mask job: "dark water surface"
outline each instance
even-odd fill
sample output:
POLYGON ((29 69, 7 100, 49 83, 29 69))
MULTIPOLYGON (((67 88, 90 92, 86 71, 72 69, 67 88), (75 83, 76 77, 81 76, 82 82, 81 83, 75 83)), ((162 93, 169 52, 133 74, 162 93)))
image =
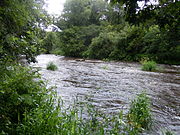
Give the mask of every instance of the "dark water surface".
POLYGON ((37 57, 38 63, 32 65, 35 67, 41 67, 41 73, 44 79, 48 80, 51 86, 56 86, 58 94, 61 95, 66 104, 71 104, 76 97, 84 102, 89 102, 93 104, 100 109, 108 113, 114 113, 119 112, 122 108, 126 111, 128 110, 130 102, 140 93, 145 90, 150 98, 152 102, 153 113, 155 120, 155 130, 156 130, 153 134, 158 134, 161 130, 166 129, 172 130, 178 135, 180 134, 180 66, 176 66, 160 65, 165 70, 162 72, 151 72, 141 71, 141 65, 137 63, 113 62, 106 62, 98 60, 87 60, 71 58, 67 58, 62 56, 48 55, 41 55, 37 57), (58 67, 58 71, 50 71, 46 70, 46 66, 49 61, 53 61, 58 67))

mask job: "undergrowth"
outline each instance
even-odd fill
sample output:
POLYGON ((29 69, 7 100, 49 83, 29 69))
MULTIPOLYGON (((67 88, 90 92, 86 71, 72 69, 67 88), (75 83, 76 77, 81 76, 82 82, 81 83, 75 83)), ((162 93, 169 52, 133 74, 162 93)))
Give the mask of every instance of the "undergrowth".
POLYGON ((25 118, 25 113, 30 112, 35 108, 39 108, 43 103, 43 99, 45 95, 47 95, 48 91, 49 91, 46 87, 45 83, 41 80, 40 81, 40 76, 38 72, 33 69, 33 71, 31 68, 27 68, 17 65, 2 65, 4 64, 0 65, 0 95, 0 134, 14 134, 18 131, 16 131, 17 126, 21 125, 25 118))
POLYGON ((40 135, 45 134, 69 135, 82 135, 86 134, 91 135, 117 134, 127 135, 131 134, 132 135, 137 135, 143 131, 143 130, 148 129, 151 115, 146 115, 151 113, 145 108, 143 108, 148 106, 145 105, 140 108, 134 107, 138 104, 149 104, 147 103, 138 103, 141 102, 146 102, 146 100, 141 100, 141 98, 147 99, 145 95, 140 95, 137 99, 133 104, 128 114, 123 114, 122 111, 115 115, 104 114, 99 111, 93 106, 89 104, 82 104, 82 107, 77 107, 76 105, 72 106, 67 109, 63 109, 63 105, 61 100, 57 100, 55 93, 45 98, 47 102, 43 102, 44 104, 37 108, 26 114, 23 122, 18 128, 18 134, 23 134, 28 133, 40 135), (141 112, 134 112, 136 111, 140 111, 136 109, 143 109, 147 111, 141 112), (129 121, 129 115, 133 121, 129 121), (83 116, 84 113, 87 116, 83 116), (141 115, 140 117, 137 115, 141 115))
POLYGON ((145 129, 145 130, 149 130, 151 128, 152 124, 152 118, 150 106, 150 101, 146 94, 145 93, 141 93, 143 94, 138 95, 137 99, 133 100, 130 106, 130 109, 128 115, 128 121, 131 126, 137 130, 141 132, 145 129))

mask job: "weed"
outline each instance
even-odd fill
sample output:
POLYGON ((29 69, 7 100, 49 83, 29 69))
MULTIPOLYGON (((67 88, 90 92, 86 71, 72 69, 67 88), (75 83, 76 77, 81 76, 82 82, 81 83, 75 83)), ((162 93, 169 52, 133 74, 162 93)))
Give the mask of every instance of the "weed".
POLYGON ((154 61, 144 61, 142 64, 142 70, 147 71, 156 71, 157 69, 157 63, 154 61))
POLYGON ((53 62, 49 62, 47 65, 47 70, 51 70, 54 71, 58 69, 58 68, 53 62))
POLYGON ((132 101, 128 115, 128 122, 132 128, 136 131, 136 130, 141 131, 144 129, 148 129, 147 130, 151 128, 152 122, 152 118, 151 114, 150 103, 149 98, 145 95, 147 94, 143 93, 141 94, 137 97, 138 98, 132 101))
POLYGON ((136 135, 140 132, 139 128, 133 127, 141 124, 141 128, 147 129, 149 126, 150 119, 149 111, 147 114, 148 105, 146 104, 147 100, 145 95, 140 95, 136 101, 132 102, 132 106, 128 115, 132 117, 132 122, 138 124, 129 124, 130 122, 123 113, 122 110, 119 114, 115 115, 106 114, 102 113, 96 109, 93 105, 87 104, 81 104, 81 107, 77 107, 76 104, 66 109, 62 109, 63 107, 61 100, 56 100, 58 99, 55 94, 52 94, 47 96, 40 106, 27 114, 26 119, 23 124, 19 125, 19 134, 27 133, 38 134, 45 134, 74 135, 79 134, 77 135, 90 134, 96 135, 113 134, 125 134, 123 135, 129 134, 136 135), (55 107, 54 103, 58 103, 55 107), (143 109, 142 113, 139 109, 143 109), (140 115, 141 117, 137 116, 140 115), (82 116, 85 115, 85 117, 82 116))

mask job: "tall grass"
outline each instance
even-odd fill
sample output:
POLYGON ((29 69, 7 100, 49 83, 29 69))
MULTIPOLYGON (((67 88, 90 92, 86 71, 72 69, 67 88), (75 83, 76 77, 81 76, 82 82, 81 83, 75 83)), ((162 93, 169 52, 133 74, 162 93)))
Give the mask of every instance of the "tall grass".
POLYGON ((153 61, 147 61, 143 63, 142 66, 142 70, 147 71, 156 71, 157 69, 157 63, 153 61))
POLYGON ((56 94, 52 94, 45 98, 44 98, 46 102, 43 102, 43 104, 29 113, 27 113, 23 123, 19 127, 18 134, 23 134, 28 133, 40 135, 46 134, 69 135, 79 135, 90 134, 94 135, 115 134, 122 134, 126 135, 127 134, 138 135, 142 130, 140 129, 149 129, 150 122, 150 111, 147 107, 149 102, 147 104, 147 96, 143 95, 138 96, 137 100, 133 101, 131 108, 128 114, 125 114, 121 111, 115 115, 104 114, 99 111, 93 106, 85 103, 83 107, 77 107, 76 105, 72 106, 67 109, 63 109, 63 105, 61 100, 57 100, 56 94), (129 115, 133 121, 129 122, 129 115), (137 105, 144 105, 141 108, 137 105), (147 110, 142 112, 139 109, 147 110), (87 114, 84 118, 83 114, 87 114), (56 102, 56 107, 55 105, 56 102))
POLYGON ((150 58, 145 58, 147 57, 143 58, 140 62, 142 65, 141 69, 145 71, 154 71, 158 70, 157 65, 157 63, 155 61, 151 60, 148 59, 150 58))
POLYGON ((53 62, 49 62, 47 65, 47 70, 51 70, 54 71, 58 69, 58 68, 53 62))
POLYGON ((141 93, 143 94, 138 95, 137 99, 136 99, 132 101, 128 115, 128 121, 133 128, 138 131, 149 130, 151 128, 152 124, 152 118, 150 106, 150 102, 149 99, 145 93, 141 93))

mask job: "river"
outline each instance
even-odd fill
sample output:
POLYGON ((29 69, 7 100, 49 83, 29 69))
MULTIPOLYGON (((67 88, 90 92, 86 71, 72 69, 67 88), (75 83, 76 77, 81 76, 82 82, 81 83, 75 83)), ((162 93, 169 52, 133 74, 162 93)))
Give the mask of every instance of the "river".
POLYGON ((146 91, 151 100, 152 104, 152 110, 154 118, 155 124, 154 130, 155 130, 154 134, 158 134, 161 130, 166 129, 173 131, 178 135, 180 132, 180 66, 158 65, 165 70, 162 72, 150 72, 142 71, 140 63, 118 62, 106 62, 98 60, 88 60, 73 58, 69 58, 65 57, 46 54, 47 55, 39 55, 37 58, 38 63, 32 64, 33 67, 39 67, 41 68, 40 72, 43 78, 48 81, 49 86, 56 86, 57 93, 61 96, 65 103, 66 104, 71 104, 76 97, 83 102, 89 102, 105 112, 110 113, 114 113, 118 112, 123 109, 126 112, 128 109, 131 102, 137 95, 143 91, 146 91), (54 62, 58 67, 58 71, 52 71, 46 70, 46 64, 51 61, 54 62))

